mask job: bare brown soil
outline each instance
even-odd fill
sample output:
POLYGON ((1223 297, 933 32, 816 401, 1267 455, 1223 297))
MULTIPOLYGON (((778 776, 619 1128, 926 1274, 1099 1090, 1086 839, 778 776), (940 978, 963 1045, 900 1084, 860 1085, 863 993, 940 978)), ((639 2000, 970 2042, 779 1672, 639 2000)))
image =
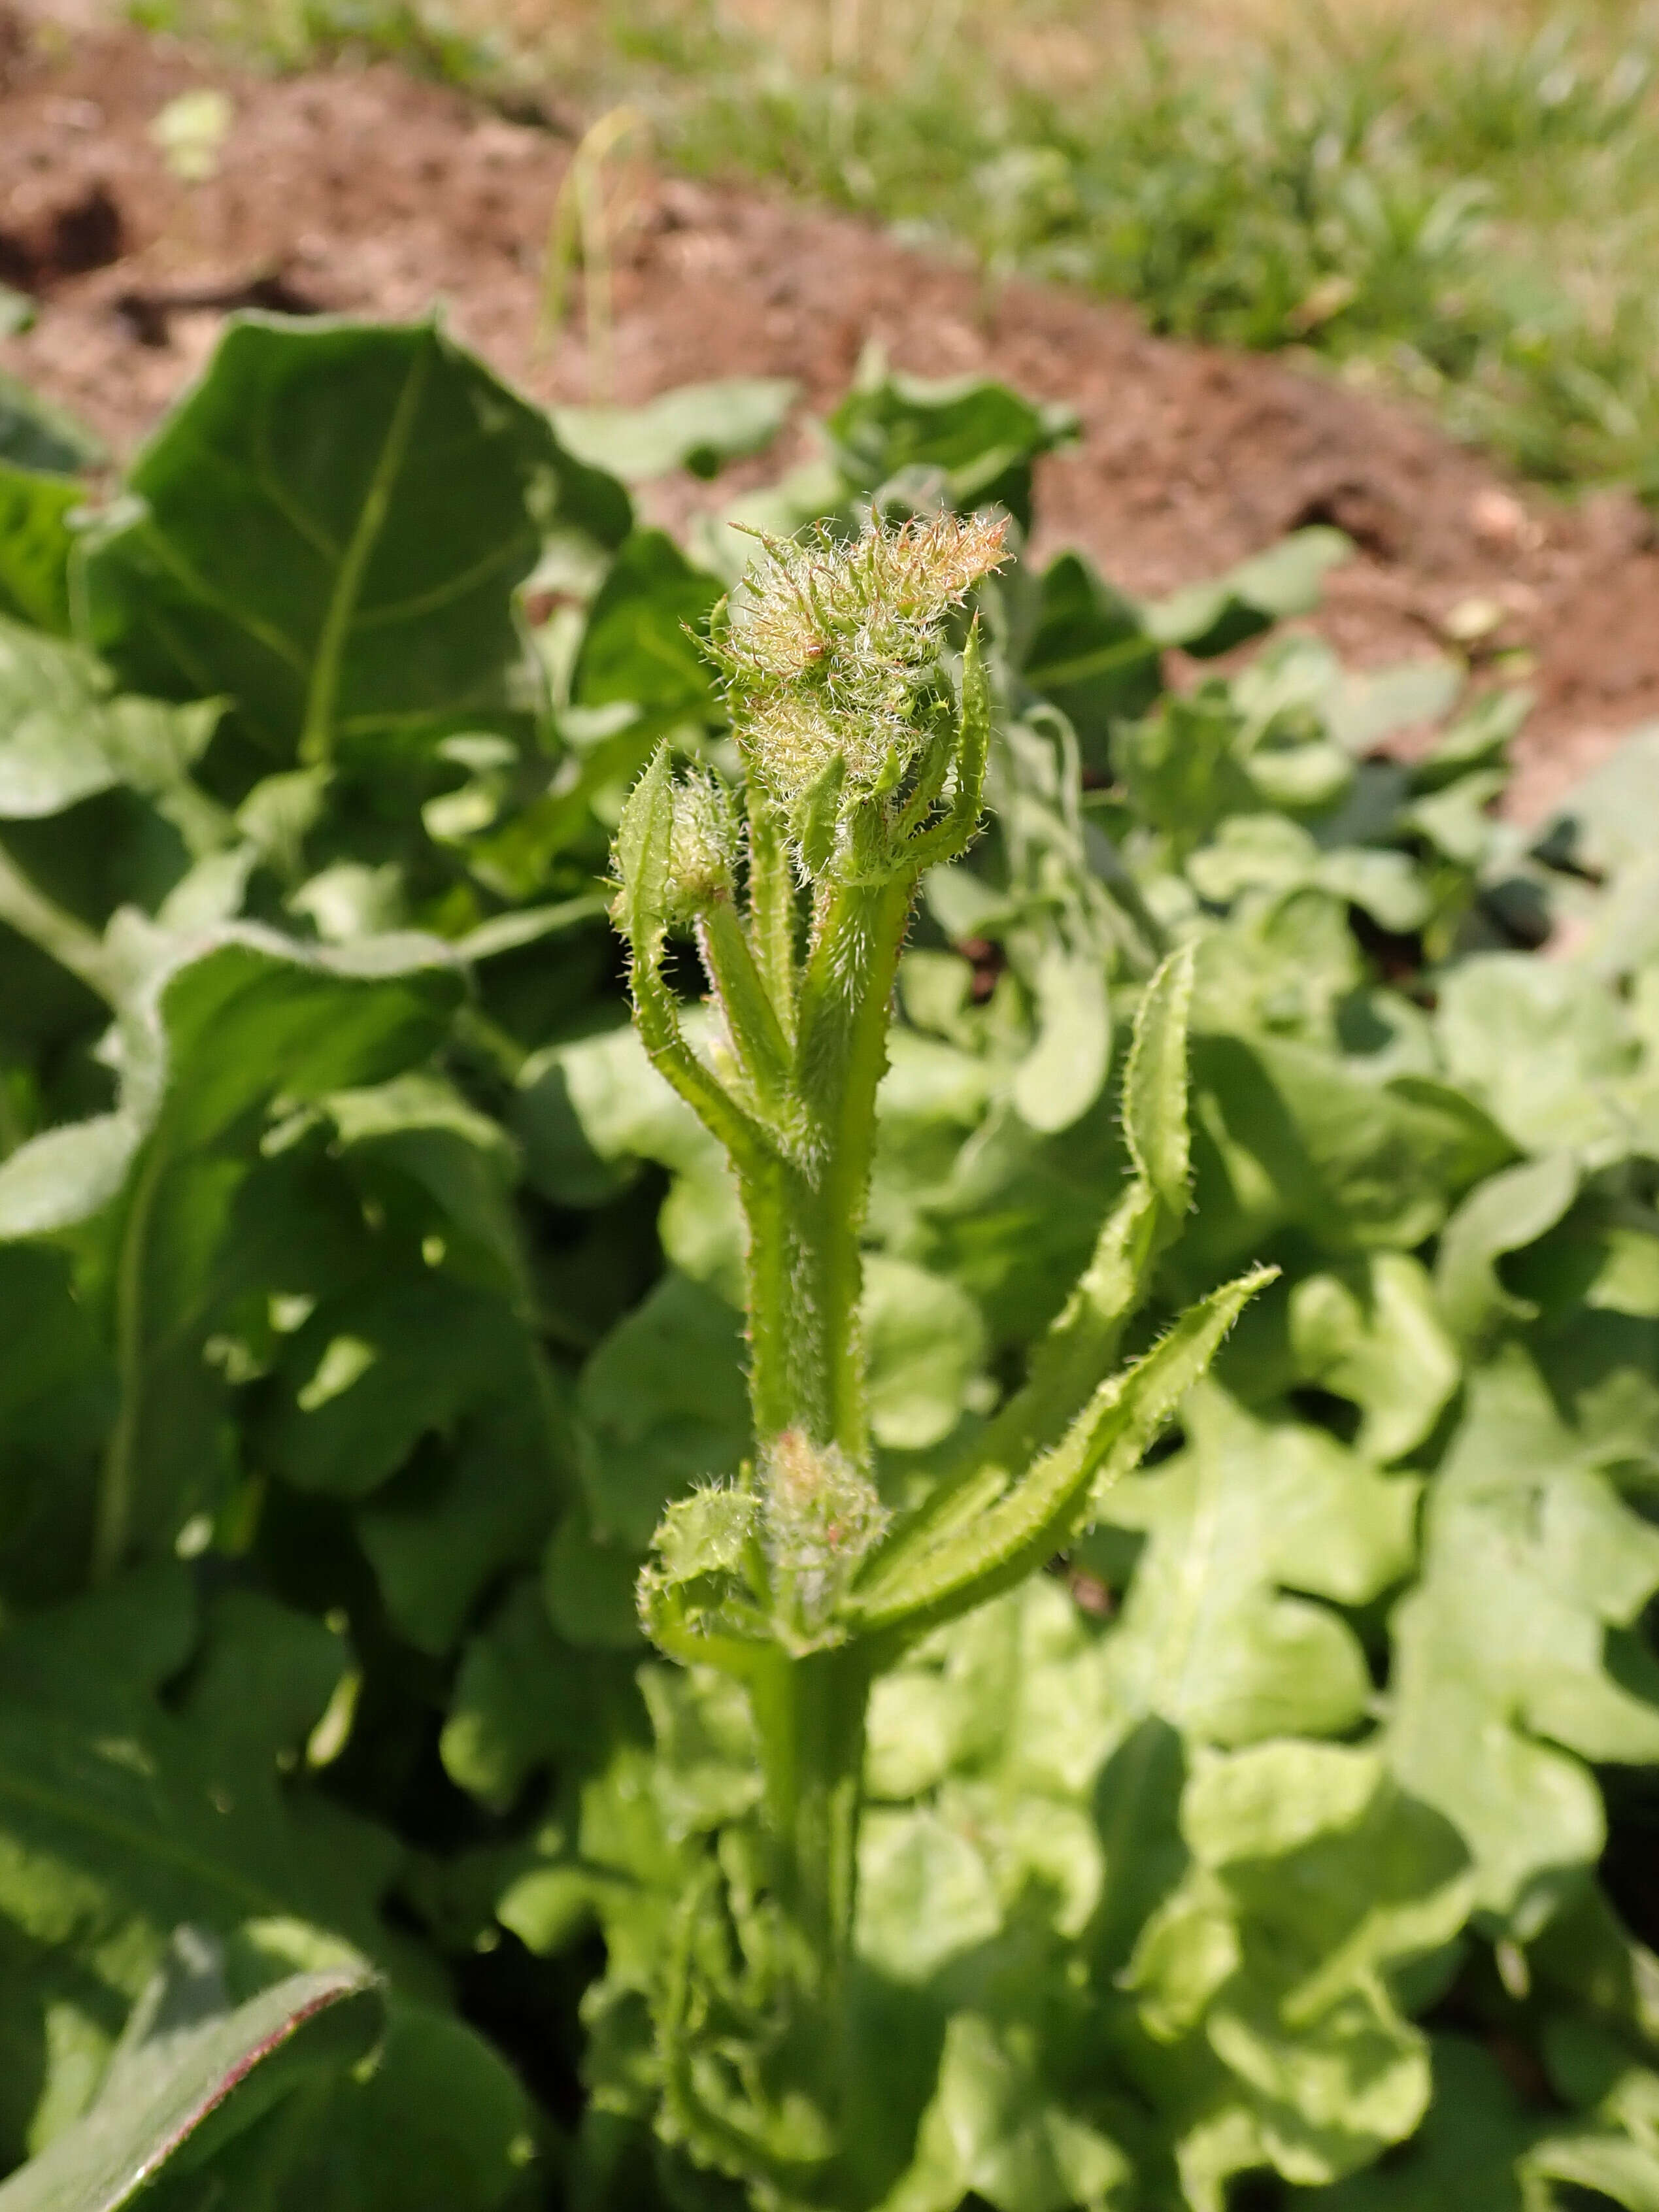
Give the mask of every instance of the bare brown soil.
MULTIPOLYGON (((1516 811, 1534 816, 1629 726, 1659 712, 1659 557, 1643 509, 1614 495, 1568 511, 1517 485, 1410 412, 1286 364, 1150 338, 1129 312, 1024 283, 987 293, 974 270, 908 251, 876 229, 747 191, 650 175, 616 245, 614 397, 634 401, 685 381, 738 373, 793 375, 803 386, 801 411, 779 453, 708 487, 672 481, 652 495, 665 520, 766 475, 811 441, 810 415, 836 398, 872 338, 900 366, 932 374, 987 370, 1079 411, 1080 442, 1043 463, 1039 502, 1043 543, 1082 544, 1129 591, 1158 592, 1213 574, 1308 521, 1335 522, 1356 540, 1356 558, 1333 578, 1316 627, 1357 661, 1374 663, 1433 649, 1474 600, 1504 611, 1481 647, 1529 655, 1540 704, 1522 742, 1516 811)), ((204 362, 225 314, 238 305, 415 317, 439 302, 456 332, 524 389, 547 400, 587 398, 592 368, 579 328, 540 349, 536 333, 543 247, 570 138, 558 121, 515 121, 383 66, 279 81, 240 79, 181 48, 130 33, 31 36, 0 0, 0 277, 40 301, 34 329, 0 343, 0 363, 74 409, 124 453, 204 362), (188 188, 169 176, 149 126, 168 98, 203 81, 231 91, 237 115, 216 178, 188 188)))

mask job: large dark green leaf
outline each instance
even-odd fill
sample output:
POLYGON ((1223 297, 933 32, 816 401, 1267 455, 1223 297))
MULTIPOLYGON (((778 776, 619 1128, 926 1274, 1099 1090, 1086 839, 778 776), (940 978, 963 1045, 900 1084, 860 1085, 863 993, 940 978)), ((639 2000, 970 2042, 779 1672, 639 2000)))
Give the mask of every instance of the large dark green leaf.
POLYGON ((319 1624, 246 1593, 222 1598, 202 1624, 182 1567, 155 1569, 12 1627, 0 1641, 0 1831, 6 1838, 0 1917, 36 1939, 69 1944, 98 1976, 136 2000, 174 1927, 188 1921, 228 1938, 245 1923, 288 1916, 329 1930, 372 1955, 391 1948, 378 1917, 379 1899, 399 1863, 396 1841, 303 1786, 284 1782, 351 1661, 342 1638, 319 1624), (164 1706, 157 1692, 189 1664, 186 1692, 164 1706))
POLYGON ((380 1912, 404 1854, 391 1834, 325 1798, 310 1778, 314 1763, 336 1755, 349 1721, 351 1653, 337 1632, 258 1596, 233 1592, 199 1609, 176 1565, 125 1578, 96 1597, 50 1611, 0 1637, 0 1931, 34 1948, 33 1984, 0 1993, 7 2045, 42 2083, 42 2112, 61 2124, 76 2109, 76 2074, 109 2056, 119 2017, 142 1994, 181 1923, 219 1940, 244 1993, 294 1966, 332 1967, 345 1944, 391 1968, 398 1984, 386 2046, 373 2072, 312 2083, 228 2142, 203 2141, 203 2173, 167 2179, 157 2205, 194 2212, 226 2202, 378 2212, 419 2199, 410 2172, 429 2165, 447 2209, 489 2212, 529 2156, 523 2097, 505 2066, 460 2024, 429 2009, 441 1979, 380 1912))
POLYGON ((525 2091, 507 2063, 472 2028, 437 2006, 393 2000, 384 2043, 372 2064, 311 2084, 176 2180, 169 2174, 155 2193, 154 2212, 221 2212, 221 2207, 268 2206, 270 2212, 403 2212, 428 2203, 446 2212, 492 2212, 505 2201, 535 2203, 546 2182, 536 2169, 532 2113, 525 2091))
POLYGON ((100 1451, 118 1404, 114 1363, 75 1291, 70 1259, 66 1254, 34 1246, 13 1244, 0 1248, 0 1336, 9 1353, 0 1370, 0 1587, 7 1602, 40 1603, 80 1589, 90 1553, 94 1484, 100 1451))
POLYGON ((376 1488, 404 1463, 416 1442, 428 1430, 450 1431, 462 1413, 509 1380, 520 1380, 520 1347, 506 1327, 500 1302, 433 1269, 421 1278, 383 1277, 325 1298, 287 1345, 275 1379, 280 1396, 256 1432, 263 1462, 301 1488, 356 1498, 376 1488))
POLYGON ((94 1221, 94 1232, 82 1240, 83 1285, 106 1329, 120 1396, 101 1478, 97 1557, 111 1567, 133 1546, 169 1546, 191 1513, 216 1510, 228 1472, 224 1437, 225 1377, 204 1358, 207 1341, 237 1297, 270 1287, 273 1251, 296 1227, 281 1202, 263 1209, 243 1194, 257 1167, 265 1111, 278 1092, 295 1109, 348 1085, 373 1084, 426 1058, 463 988, 461 973, 441 945, 427 939, 367 940, 339 951, 308 951, 270 934, 244 927, 179 948, 134 996, 123 1027, 123 1098, 113 1114, 38 1136, 0 1166, 0 1231, 10 1237, 37 1237, 94 1221))
POLYGON ((644 1551, 668 1502, 699 1480, 732 1474, 750 1437, 749 1411, 741 1365, 741 1322, 726 1302, 700 1284, 671 1273, 595 1352, 582 1374, 577 1407, 583 1433, 583 1476, 595 1531, 644 1551))
POLYGON ((653 714, 705 719, 714 712, 713 671, 692 634, 702 629, 721 591, 717 580, 691 565, 662 532, 636 532, 623 548, 594 600, 572 675, 572 696, 585 707, 629 701, 653 714))
POLYGON ((409 744, 500 715, 520 702, 514 683, 521 653, 511 597, 555 528, 615 544, 627 533, 629 503, 617 485, 564 456, 546 421, 429 324, 401 328, 242 319, 229 327, 206 377, 143 450, 128 481, 139 511, 121 510, 83 554, 79 581, 87 633, 130 687, 167 697, 229 696, 268 766, 325 761, 356 747, 409 744))

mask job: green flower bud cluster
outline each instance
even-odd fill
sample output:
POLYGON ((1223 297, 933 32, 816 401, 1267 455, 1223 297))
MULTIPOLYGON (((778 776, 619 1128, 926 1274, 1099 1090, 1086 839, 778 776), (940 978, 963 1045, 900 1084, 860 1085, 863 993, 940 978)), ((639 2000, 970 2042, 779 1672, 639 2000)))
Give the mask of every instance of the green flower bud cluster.
POLYGON ((1004 556, 1006 518, 945 514, 892 531, 873 525, 849 544, 822 527, 802 542, 763 538, 764 560, 729 607, 727 623, 714 650, 723 669, 734 732, 750 767, 789 816, 828 778, 851 798, 893 790, 915 763, 929 732, 921 708, 937 676, 945 617, 1004 556))
POLYGON ((871 1478, 837 1446, 817 1444, 799 1427, 772 1437, 761 1451, 757 1478, 747 1470, 736 1486, 708 1483, 669 1507, 637 1588, 641 1615, 653 1635, 721 1664, 733 1638, 773 1645, 796 1656, 843 1643, 848 1631, 838 1617, 843 1598, 892 1522, 871 1478))
POLYGON ((775 1589, 786 1593, 798 1627, 810 1636, 821 1631, 835 1613, 859 1567, 885 1531, 890 1517, 871 1480, 837 1446, 817 1446, 799 1429, 787 1429, 771 1440, 762 1459, 763 1538, 775 1589))
POLYGON ((674 789, 668 882, 672 921, 684 923, 735 896, 738 860, 743 843, 742 821, 737 796, 706 770, 694 770, 674 789))

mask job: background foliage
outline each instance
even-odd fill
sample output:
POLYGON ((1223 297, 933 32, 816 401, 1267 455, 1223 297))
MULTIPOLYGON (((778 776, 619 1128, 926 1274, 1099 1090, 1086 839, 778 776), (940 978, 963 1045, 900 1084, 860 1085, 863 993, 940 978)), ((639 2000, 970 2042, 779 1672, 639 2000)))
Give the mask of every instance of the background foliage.
POLYGON ((1450 12, 1419 0, 1231 0, 1224 7, 1114 0, 133 0, 140 21, 213 35, 278 66, 364 46, 473 84, 551 89, 592 116, 619 100, 645 107, 664 151, 683 167, 768 177, 974 255, 991 284, 1013 269, 1079 283, 1136 301, 1154 329, 1255 347, 1291 348, 1361 381, 1430 399, 1452 427, 1548 482, 1656 485, 1659 140, 1654 10, 1627 0, 1497 0, 1450 12))
MULTIPOLYGON (((0 2157, 78 2160, 172 2052, 190 2110, 314 1999, 331 2020, 155 2186, 163 2203, 368 2208, 731 2202, 669 2119, 643 1999, 685 1893, 737 1848, 757 1785, 742 1697, 647 1656, 631 1591, 663 1506, 747 1449, 735 1204, 717 1152, 634 1039, 598 882, 625 793, 659 739, 720 770, 730 740, 694 638, 747 548, 721 524, 689 549, 635 523, 621 478, 668 463, 661 413, 550 425, 435 331, 245 319, 110 500, 86 513, 74 446, 28 422, 0 483, 0 2157)), ((878 1691, 858 1942, 872 1992, 866 2201, 1012 2212, 1250 2203, 1507 2207, 1659 2203, 1659 1987, 1651 1865, 1659 1706, 1650 1607, 1659 1583, 1659 999, 1650 737, 1637 738, 1541 836, 1492 817, 1522 702, 1441 660, 1358 678, 1291 624, 1343 543, 1314 531, 1174 601, 1133 604, 1077 557, 1005 571, 980 593, 1000 708, 988 836, 927 882, 901 979, 871 1216, 872 1401, 884 1496, 912 1501, 1021 1375, 1127 1170, 1115 1096, 1132 1012, 1164 949, 1194 945, 1194 1224, 1160 1275, 1147 1328, 1258 1258, 1281 1267, 1159 1455, 1054 1571, 929 1640, 878 1691)), ((823 466, 742 504, 767 527, 996 501, 1028 520, 1033 459, 1065 426, 999 386, 930 387, 873 371, 824 425, 823 466)), ((756 441, 748 386, 682 403, 702 465, 756 441)), ((27 2164, 0 2205, 40 2201, 27 2164)))

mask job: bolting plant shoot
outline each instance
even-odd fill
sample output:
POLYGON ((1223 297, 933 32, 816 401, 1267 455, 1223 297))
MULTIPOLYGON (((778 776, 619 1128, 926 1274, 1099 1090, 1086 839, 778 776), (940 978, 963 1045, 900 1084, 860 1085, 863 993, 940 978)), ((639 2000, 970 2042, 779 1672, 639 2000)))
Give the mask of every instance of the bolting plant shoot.
POLYGON ((630 795, 616 837, 614 918, 629 948, 635 1024, 652 1060, 726 1148, 746 1224, 746 1299, 754 1455, 732 1481, 712 1481, 667 1510, 638 1592, 647 1632, 672 1660, 736 1678, 748 1696, 763 1778, 761 1817, 730 1826, 684 1899, 654 1997, 660 2135, 769 2203, 856 2207, 865 2203, 854 2115, 872 2094, 855 1935, 866 1714, 872 1683, 921 1637, 1037 1572, 1087 1524, 1103 1487, 1137 1463, 1267 1273, 1250 1273, 1192 1307, 1135 1359, 1118 1364, 1119 1344, 1188 1206, 1185 1042, 1191 956, 1172 955, 1146 988, 1123 1078, 1121 1110, 1133 1171, 1100 1231, 1092 1261, 1031 1358, 1027 1380, 975 1434, 921 1505, 890 1510, 872 1455, 860 1322, 863 1232, 896 967, 923 871, 962 854, 978 830, 994 709, 969 593, 1003 558, 1003 522, 947 515, 895 528, 873 522, 854 540, 769 541, 715 632, 743 775, 740 791, 659 750, 630 795), (707 1057, 691 1048, 664 963, 673 933, 694 938, 719 1022, 707 1057))

